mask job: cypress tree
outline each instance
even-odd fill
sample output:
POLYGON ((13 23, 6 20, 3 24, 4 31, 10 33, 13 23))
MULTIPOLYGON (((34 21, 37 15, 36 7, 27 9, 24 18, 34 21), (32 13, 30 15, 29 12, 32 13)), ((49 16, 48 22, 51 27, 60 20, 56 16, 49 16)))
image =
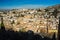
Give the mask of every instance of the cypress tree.
POLYGON ((1 30, 5 30, 5 27, 3 21, 3 16, 1 16, 1 30))
POLYGON ((59 20, 58 31, 58 40, 60 39, 60 18, 59 16, 59 20))

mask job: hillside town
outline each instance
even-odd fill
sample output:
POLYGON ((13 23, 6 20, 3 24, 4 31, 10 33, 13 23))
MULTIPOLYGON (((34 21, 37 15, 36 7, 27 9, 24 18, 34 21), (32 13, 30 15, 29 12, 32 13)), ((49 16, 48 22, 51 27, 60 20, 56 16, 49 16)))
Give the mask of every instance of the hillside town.
POLYGON ((56 8, 49 7, 48 9, 48 7, 46 8, 42 9, 44 8, 32 9, 13 9, 9 11, 5 12, 0 11, 0 25, 1 23, 1 19, 3 16, 3 22, 6 30, 10 30, 11 29, 15 31, 21 31, 19 30, 24 31, 32 30, 34 33, 49 33, 56 32, 57 33, 58 26, 59 22, 60 10, 60 9, 56 8))

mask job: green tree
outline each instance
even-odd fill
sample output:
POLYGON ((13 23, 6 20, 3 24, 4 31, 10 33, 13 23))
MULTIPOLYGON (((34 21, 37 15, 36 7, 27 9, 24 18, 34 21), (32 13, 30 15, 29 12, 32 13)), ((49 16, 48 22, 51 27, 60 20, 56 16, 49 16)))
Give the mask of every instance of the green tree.
POLYGON ((58 11, 56 8, 53 13, 53 14, 56 19, 58 11))
POLYGON ((4 30, 5 30, 5 27, 3 21, 3 17, 1 17, 1 29, 4 30))

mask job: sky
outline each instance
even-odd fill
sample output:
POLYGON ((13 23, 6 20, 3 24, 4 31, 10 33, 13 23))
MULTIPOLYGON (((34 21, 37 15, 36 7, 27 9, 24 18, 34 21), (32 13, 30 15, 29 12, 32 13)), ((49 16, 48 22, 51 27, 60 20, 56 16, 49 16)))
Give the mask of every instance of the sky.
POLYGON ((60 4, 60 0, 0 0, 0 9, 7 9, 20 8, 37 8, 50 6, 58 4, 60 4))

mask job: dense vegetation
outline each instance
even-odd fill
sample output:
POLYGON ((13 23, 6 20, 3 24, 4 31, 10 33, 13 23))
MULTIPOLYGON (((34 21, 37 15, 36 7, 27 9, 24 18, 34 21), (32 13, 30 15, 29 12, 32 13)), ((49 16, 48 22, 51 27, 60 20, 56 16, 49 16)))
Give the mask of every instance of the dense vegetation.
POLYGON ((12 31, 14 30, 10 30, 6 31, 8 30, 2 30, 5 28, 1 29, 0 30, 0 40, 57 40, 55 38, 55 34, 54 34, 52 39, 47 37, 44 37, 38 34, 36 34, 32 31, 30 30, 26 32, 21 32, 23 31, 17 32, 12 31))

